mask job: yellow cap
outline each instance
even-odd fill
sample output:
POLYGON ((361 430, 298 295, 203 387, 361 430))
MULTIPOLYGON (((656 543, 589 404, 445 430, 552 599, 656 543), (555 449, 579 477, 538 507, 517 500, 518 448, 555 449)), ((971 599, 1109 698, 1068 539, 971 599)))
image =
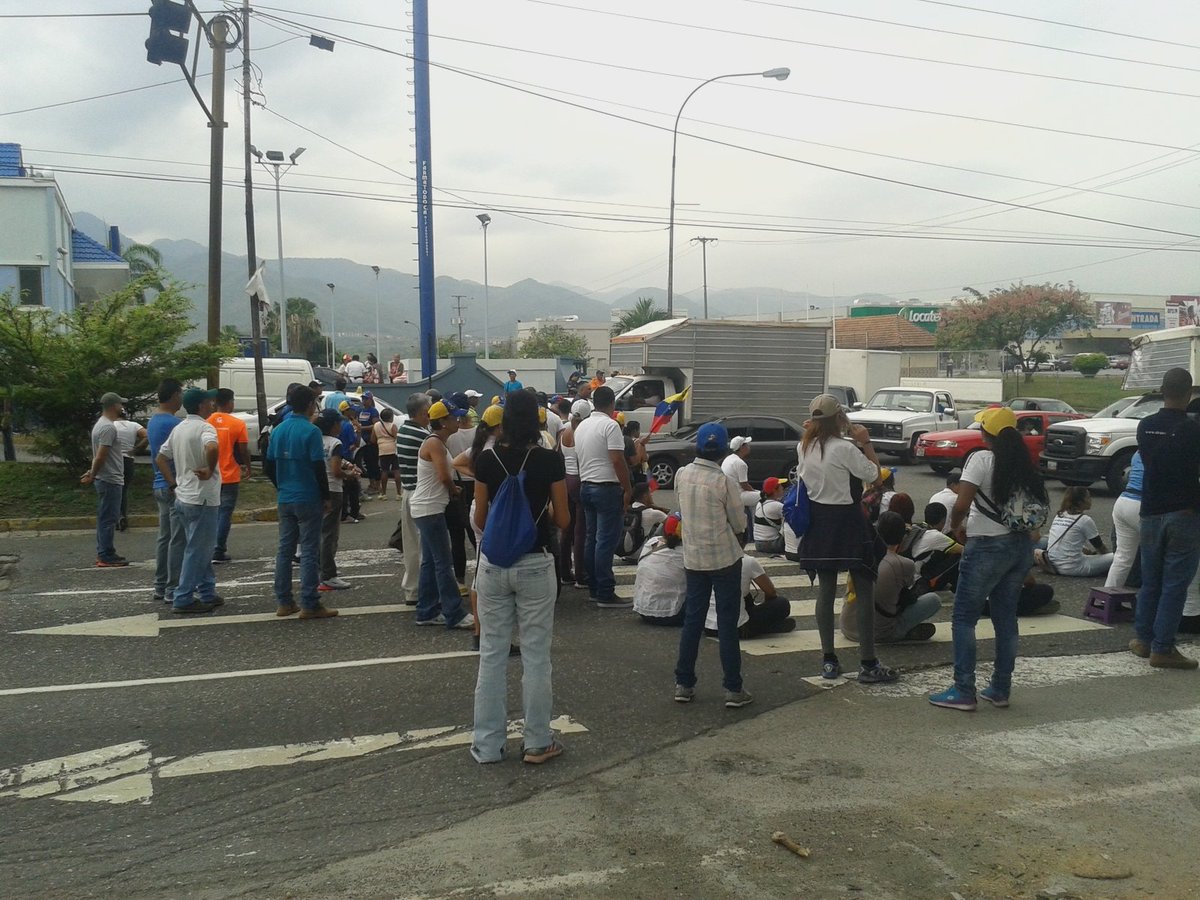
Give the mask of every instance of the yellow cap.
POLYGON ((975 415, 974 421, 982 424, 983 430, 987 433, 994 436, 1006 428, 1015 428, 1017 423, 1015 413, 1011 408, 1004 406, 996 406, 984 409, 975 415))
POLYGON ((499 395, 495 395, 491 400, 491 405, 495 406, 501 404, 501 398, 499 395))
POLYGON ((489 427, 495 427, 501 423, 503 416, 503 407, 493 404, 486 408, 480 418, 483 423, 489 427))
POLYGON ((547 420, 547 409, 544 407, 538 407, 538 419, 540 424, 546 424, 547 420))
POLYGON ((625 417, 622 411, 615 414, 615 420, 619 425, 624 426, 625 424, 625 417))

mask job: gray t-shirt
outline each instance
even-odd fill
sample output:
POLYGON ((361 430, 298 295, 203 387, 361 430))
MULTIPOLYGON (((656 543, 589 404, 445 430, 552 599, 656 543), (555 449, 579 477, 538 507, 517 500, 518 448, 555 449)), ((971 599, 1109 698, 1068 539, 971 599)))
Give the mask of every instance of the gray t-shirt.
POLYGON ((100 447, 108 447, 109 451, 105 461, 96 475, 96 480, 124 486, 124 466, 118 431, 113 421, 103 416, 98 419, 91 432, 91 445, 94 458, 100 447))

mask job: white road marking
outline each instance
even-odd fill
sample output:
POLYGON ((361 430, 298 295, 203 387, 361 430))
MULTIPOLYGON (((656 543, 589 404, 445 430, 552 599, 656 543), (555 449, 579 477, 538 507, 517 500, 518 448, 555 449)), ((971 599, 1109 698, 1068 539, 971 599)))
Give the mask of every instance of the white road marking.
MULTIPOLYGON (((757 638, 741 642, 743 652, 754 656, 787 653, 819 651, 821 647, 819 633, 815 630, 799 630, 785 634, 757 638)), ((1068 616, 1054 615, 1034 617, 1022 620, 1020 626, 1022 635, 1028 636, 1085 631, 1103 630, 1109 626, 1068 616)), ((952 639, 950 622, 938 622, 933 638, 923 643, 949 643, 952 639)), ((995 638, 990 620, 980 619, 977 628, 977 639, 984 640, 995 638)), ((846 639, 840 630, 835 630, 835 648, 857 647, 857 642, 846 639)))
POLYGON ((562 892, 566 889, 584 889, 603 885, 614 877, 648 868, 660 867, 662 863, 649 863, 628 867, 615 867, 599 870, 591 870, 503 881, 452 889, 446 893, 409 895, 404 896, 399 900, 446 900, 450 898, 466 896, 483 897, 529 896, 535 893, 552 892, 562 892))
MULTIPOLYGON (((73 588, 53 591, 38 592, 31 595, 42 597, 72 597, 79 596, 147 594, 151 593, 151 586, 142 586, 108 589, 94 589, 82 590, 73 588)), ((217 584, 218 593, 237 588, 270 585, 274 584, 272 577, 264 580, 242 580, 222 581, 217 584)), ((363 574, 351 576, 354 580, 382 578, 398 578, 396 572, 363 574)))
MULTIPOLYGON (((816 591, 817 587, 814 583, 811 587, 807 575, 787 575, 772 577, 772 582, 778 590, 791 589, 798 589, 816 591)), ((616 596, 627 599, 634 598, 634 584, 626 584, 617 586, 615 590, 616 596)), ((845 585, 845 573, 841 573, 838 584, 845 585)))
MULTIPOLYGON (((763 566, 765 571, 769 574, 776 571, 786 571, 794 573, 799 572, 798 564, 789 560, 760 557, 756 557, 763 566)), ((637 566, 632 564, 616 564, 613 568, 614 575, 627 575, 632 576, 636 574, 637 566)), ((845 584, 846 573, 839 573, 839 584, 845 584)), ((804 580, 807 584, 807 575, 804 580)))
MULTIPOLYGON (((359 757, 391 748, 398 752, 470 745, 472 738, 471 726, 443 726, 407 731, 312 742, 205 752, 178 759, 171 757, 151 757, 147 742, 136 741, 0 770, 0 797, 27 799, 49 798, 70 802, 149 803, 153 795, 155 779, 176 778, 359 757)), ((584 734, 590 730, 566 714, 551 721, 552 730, 560 734, 584 734)), ((508 722, 507 739, 516 741, 523 736, 523 719, 508 722)))
MULTIPOLYGON (((138 615, 41 628, 17 632, 12 634, 78 636, 158 637, 162 629, 166 629, 273 622, 282 624, 299 620, 294 617, 279 617, 272 613, 241 614, 160 618, 155 612, 138 615)), ((403 604, 378 604, 358 607, 339 607, 339 617, 393 613, 412 613, 416 607, 403 604)))
POLYGON ((1073 720, 1014 729, 986 735, 969 736, 951 741, 950 748, 989 765, 1019 771, 1036 768, 1065 766, 1100 758, 1122 757, 1134 754, 1194 746, 1200 742, 1200 707, 1115 718, 1073 720))
POLYGON ((467 650, 380 658, 348 660, 335 662, 246 670, 217 672, 130 680, 46 685, 17 688, 0 689, 0 697, 115 689, 181 683, 197 682, 291 674, 301 672, 323 671, 463 658, 478 658, 478 653, 467 650))
POLYGON ((998 811, 999 815, 1011 819, 1025 819, 1042 822, 1047 814, 1084 805, 1123 803, 1131 800, 1143 805, 1148 797, 1165 794, 1178 796, 1200 788, 1200 776, 1189 775, 1170 779, 1124 785, 1097 791, 1093 789, 1075 796, 1037 801, 1025 801, 1018 807, 998 811))

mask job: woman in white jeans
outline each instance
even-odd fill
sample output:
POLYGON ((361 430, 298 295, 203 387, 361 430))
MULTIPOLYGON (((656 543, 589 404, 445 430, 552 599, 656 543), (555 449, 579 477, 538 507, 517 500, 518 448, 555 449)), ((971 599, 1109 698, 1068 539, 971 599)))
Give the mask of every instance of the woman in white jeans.
POLYGON ((524 728, 523 761, 540 765, 564 752, 549 726, 552 715, 551 649, 557 586, 554 563, 555 529, 567 527, 570 520, 563 459, 559 453, 541 447, 537 398, 525 391, 509 392, 503 413, 501 441, 475 458, 475 524, 483 530, 476 582, 480 627, 480 656, 475 701, 472 755, 479 763, 496 763, 504 759, 507 736, 507 668, 514 624, 520 629, 524 728), (524 472, 524 490, 537 533, 528 547, 513 548, 504 540, 512 536, 487 531, 488 514, 508 476, 524 472), (507 567, 487 558, 494 537, 500 546, 520 554, 507 567))
POLYGON ((1115 501, 1112 514, 1116 538, 1114 558, 1105 583, 1105 588, 1126 590, 1126 580, 1139 551, 1140 543, 1140 516, 1143 469, 1141 454, 1137 451, 1132 458, 1126 489, 1115 501))

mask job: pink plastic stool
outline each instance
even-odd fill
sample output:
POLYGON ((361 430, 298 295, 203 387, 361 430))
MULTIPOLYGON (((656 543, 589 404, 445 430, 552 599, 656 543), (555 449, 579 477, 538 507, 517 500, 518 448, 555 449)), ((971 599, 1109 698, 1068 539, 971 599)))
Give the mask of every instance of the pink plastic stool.
POLYGON ((1083 612, 1084 616, 1110 625, 1133 620, 1133 608, 1136 602, 1136 593, 1117 588, 1095 587, 1090 590, 1083 612), (1128 603, 1129 609, 1123 608, 1122 603, 1128 603))

